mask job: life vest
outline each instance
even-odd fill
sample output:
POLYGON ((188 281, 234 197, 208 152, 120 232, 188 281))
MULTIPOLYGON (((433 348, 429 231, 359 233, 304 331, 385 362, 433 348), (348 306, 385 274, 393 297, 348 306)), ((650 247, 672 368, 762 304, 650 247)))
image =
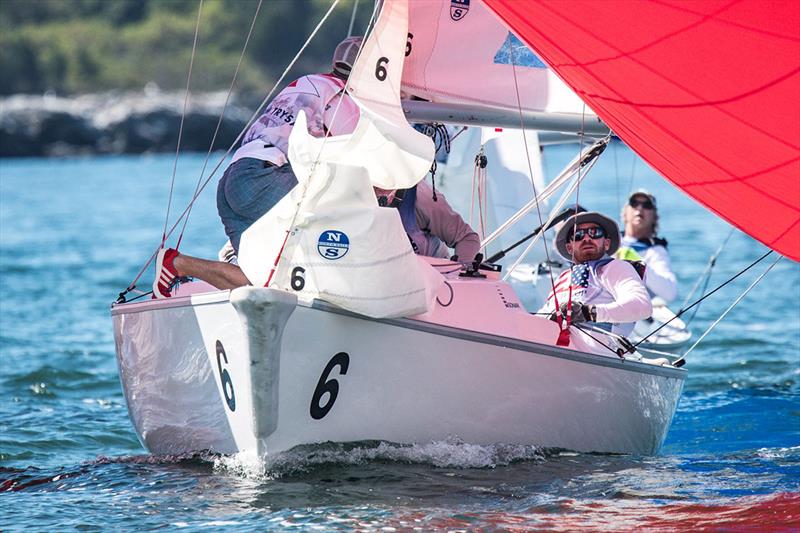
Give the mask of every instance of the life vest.
POLYGON ((660 245, 667 249, 668 243, 666 239, 655 237, 639 239, 635 240, 622 236, 620 248, 615 252, 614 256, 619 259, 631 261, 641 261, 644 254, 648 248, 660 245))

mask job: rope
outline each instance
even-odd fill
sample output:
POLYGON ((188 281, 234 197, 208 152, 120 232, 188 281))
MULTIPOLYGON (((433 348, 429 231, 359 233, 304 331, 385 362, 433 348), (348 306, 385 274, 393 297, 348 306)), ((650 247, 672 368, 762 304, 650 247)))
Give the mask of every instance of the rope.
POLYGON ((633 345, 637 347, 674 320, 690 309, 698 305, 704 300, 734 280, 756 265, 773 252, 770 250, 745 268, 710 292, 703 296, 688 307, 680 310, 676 315, 633 345))
MULTIPOLYGON (((526 131, 524 127, 524 121, 521 106, 521 100, 517 78, 516 65, 514 54, 514 47, 510 46, 509 48, 517 105, 520 121, 520 129, 522 133, 525 149, 525 153, 529 171, 529 176, 533 192, 534 198, 539 197, 536 189, 534 177, 527 140, 526 131)), ((543 232, 541 232, 547 262, 550 263, 549 247, 547 243, 547 239, 543 232)), ((540 207, 537 201, 536 206, 540 226, 544 226, 540 207)), ((555 285, 552 270, 548 272, 552 290, 555 295, 555 285)), ((556 306, 558 309, 558 304, 556 301, 556 306)))
MULTIPOLYGON (((331 6, 311 33, 303 45, 289 64, 285 69, 271 90, 262 101, 238 135, 223 155, 197 192, 193 196, 181 215, 166 234, 164 241, 169 237, 186 215, 227 157, 238 144, 246 132, 252 124, 260 115, 264 107, 271 99, 275 91, 280 85, 289 72, 297 62, 303 53, 337 5, 340 0, 333 0, 331 6)), ((155 258, 158 252, 161 247, 158 247, 151 255, 138 272, 134 279, 125 290, 119 295, 122 297, 134 288, 136 283, 141 277, 150 264, 155 258)))
POLYGON ((347 34, 348 36, 349 37, 353 35, 352 32, 353 29, 357 11, 359 0, 355 0, 352 12, 347 34))
POLYGON ((622 203, 620 192, 620 177, 618 161, 618 147, 616 144, 613 149, 613 156, 615 176, 616 192, 617 206, 621 205, 622 203))
MULTIPOLYGON (((269 286, 274 274, 277 270, 290 236, 296 234, 293 229, 311 182, 313 176, 328 139, 328 136, 324 137, 314 161, 311 166, 309 177, 302 185, 300 197, 289 225, 286 238, 276 260, 265 287, 269 286)), ((367 31, 364 32, 365 43, 372 29, 380 4, 376 2, 371 16, 367 26, 367 31)), ((331 126, 335 123, 343 98, 340 98, 337 104, 331 119, 331 126)), ((339 0, 334 0, 332 6, 320 22, 312 35, 313 36, 326 19, 339 0)), ((357 64, 363 50, 363 45, 359 50, 356 56, 355 63, 357 64)), ((345 85, 343 92, 346 93, 350 82, 349 78, 345 85)), ((310 37, 303 48, 303 50, 310 40, 310 37)))
MULTIPOLYGON (((580 182, 592 169, 598 159, 594 158, 589 164, 589 166, 583 176, 579 176, 576 172, 574 181, 567 187, 560 198, 551 211, 545 227, 549 228, 557 216, 561 211, 564 205, 572 193, 578 186, 580 182)), ((534 238, 528 245, 513 264, 507 271, 503 278, 504 281, 508 279, 538 242, 541 232, 534 237, 534 238)))
POLYGON ((164 228, 162 234, 161 248, 163 248, 167 238, 166 228, 167 228, 173 195, 178 159, 179 156, 183 130, 190 91, 190 86, 194 60, 195 58, 201 17, 203 4, 203 0, 199 1, 198 10, 192 48, 183 105, 179 129, 170 187, 167 210, 166 209, 164 228))
MULTIPOLYGON (((575 263, 575 247, 573 244, 571 255, 571 260, 569 272, 569 288, 566 309, 568 313, 566 317, 562 316, 558 299, 554 286, 553 289, 553 298, 556 310, 556 315, 561 332, 557 344, 566 346, 569 342, 569 328, 572 318, 572 303, 573 291, 572 274, 575 263), (566 327, 562 327, 562 320, 566 321, 566 327)), ((585 123, 585 102, 582 107, 582 114, 581 129, 579 133, 579 160, 583 155, 583 146, 585 123)), ((582 165, 578 168, 575 206, 579 206, 579 200, 582 165)), ((573 235, 577 229, 577 218, 575 218, 572 231, 573 235)))
MULTIPOLYGON (((694 295, 700 283, 704 280, 703 287, 700 292, 704 293, 706 290, 710 281, 711 272, 716 263, 718 257, 731 238, 736 229, 732 227, 725 239, 712 256, 710 257, 705 270, 698 279, 681 306, 685 307, 694 295)), ((699 306, 697 306, 691 316, 686 322, 687 327, 695 317, 699 309, 699 306)))
POLYGON ((618 357, 624 359, 623 352, 621 352, 612 348, 592 335, 583 327, 577 324, 572 324, 577 330, 583 333, 591 338, 603 346, 607 349, 612 353, 618 357))
POLYGON ((628 185, 628 191, 632 191, 634 180, 635 175, 635 171, 637 167, 637 163, 639 159, 637 154, 631 150, 630 152, 632 156, 631 168, 630 173, 630 179, 628 185))
POLYGON ((452 304, 454 297, 454 291, 452 286, 446 281, 444 281, 444 284, 449 288, 450 294, 450 298, 446 305, 445 303, 444 303, 439 300, 438 295, 436 298, 437 303, 438 303, 443 307, 448 307, 452 304))
POLYGON ((470 211, 470 226, 472 226, 472 216, 475 210, 477 204, 479 231, 481 241, 485 241, 486 223, 484 212, 486 181, 487 174, 486 169, 488 160, 485 155, 483 145, 475 158, 474 165, 471 206, 470 211), (477 190, 477 200, 474 196, 477 190))
POLYGON ((673 362, 673 366, 677 364, 681 361, 685 360, 686 357, 716 326, 750 291, 753 288, 763 279, 782 258, 782 256, 778 256, 776 260, 756 279, 747 288, 721 315, 701 336, 680 358, 673 362))
MULTIPOLYGON (((218 133, 221 127, 222 121, 237 79, 240 68, 252 34, 263 0, 259 0, 247 35, 225 99, 224 105, 215 128, 215 130, 198 179, 195 190, 195 195, 197 194, 201 184, 203 176, 206 170, 218 133)), ((176 246, 178 250, 186 229, 193 205, 189 205, 189 210, 184 218, 184 223, 179 234, 176 246)))

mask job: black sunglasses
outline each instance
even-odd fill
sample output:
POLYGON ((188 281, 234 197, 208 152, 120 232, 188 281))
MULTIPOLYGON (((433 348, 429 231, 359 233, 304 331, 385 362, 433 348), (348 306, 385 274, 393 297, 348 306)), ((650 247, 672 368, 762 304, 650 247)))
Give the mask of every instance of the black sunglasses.
POLYGON ((631 199, 628 204, 633 208, 641 207, 648 210, 652 210, 655 206, 653 202, 649 199, 645 200, 641 200, 631 199))
POLYGON ((587 234, 593 239, 598 239, 607 237, 607 233, 603 228, 598 226, 577 230, 566 240, 571 241, 582 241, 587 234))

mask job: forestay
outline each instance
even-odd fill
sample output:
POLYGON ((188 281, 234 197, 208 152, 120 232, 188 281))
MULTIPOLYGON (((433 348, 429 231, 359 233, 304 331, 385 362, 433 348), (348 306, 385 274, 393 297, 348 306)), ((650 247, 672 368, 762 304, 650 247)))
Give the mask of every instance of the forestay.
POLYGON ((551 2, 510 0, 486 0, 486 5, 543 58, 619 137, 662 175, 712 211, 775 250, 795 260, 800 260, 800 4, 794 1, 767 2, 762 0, 687 2, 676 0, 651 1, 593 1, 551 2))
POLYGON ((432 141, 412 128, 403 117, 400 107, 400 80, 407 27, 406 2, 386 1, 375 29, 364 44, 349 81, 362 114, 353 134, 319 139, 308 134, 305 115, 298 116, 289 141, 289 158, 300 185, 243 234, 238 261, 252 284, 295 291, 307 298, 320 298, 346 309, 373 317, 406 316, 426 312, 431 306, 443 277, 414 254, 396 210, 378 207, 372 187, 401 188, 413 186, 425 176, 433 159, 434 149, 432 141))

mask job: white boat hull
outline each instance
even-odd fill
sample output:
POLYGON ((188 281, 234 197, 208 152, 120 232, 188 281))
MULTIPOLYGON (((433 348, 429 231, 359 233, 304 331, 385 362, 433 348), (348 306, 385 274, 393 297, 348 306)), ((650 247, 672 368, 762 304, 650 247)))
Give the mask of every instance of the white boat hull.
MULTIPOLYGON (((480 332, 483 326, 433 324, 429 318, 376 320, 348 313, 321 302, 298 303, 295 296, 279 290, 248 288, 117 306, 112 310, 120 374, 132 421, 145 448, 156 454, 171 454, 204 450, 226 453, 251 451, 260 455, 277 453, 298 445, 329 441, 381 440, 402 443, 420 443, 452 438, 478 444, 528 444, 585 451, 649 454, 657 452, 667 433, 687 373, 680 369, 556 347, 545 343, 480 332)), ((518 310, 510 318, 546 322, 518 310)), ((489 327, 507 332, 511 321, 489 327)))

